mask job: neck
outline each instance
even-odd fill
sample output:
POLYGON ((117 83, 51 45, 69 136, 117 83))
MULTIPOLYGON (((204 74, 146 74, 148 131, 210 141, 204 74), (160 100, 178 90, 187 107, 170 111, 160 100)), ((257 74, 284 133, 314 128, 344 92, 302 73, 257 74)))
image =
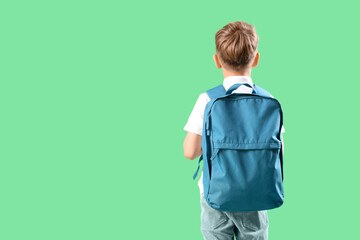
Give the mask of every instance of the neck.
POLYGON ((232 76, 247 76, 251 77, 251 68, 245 70, 240 72, 235 72, 229 71, 223 68, 222 67, 224 79, 227 77, 232 76))

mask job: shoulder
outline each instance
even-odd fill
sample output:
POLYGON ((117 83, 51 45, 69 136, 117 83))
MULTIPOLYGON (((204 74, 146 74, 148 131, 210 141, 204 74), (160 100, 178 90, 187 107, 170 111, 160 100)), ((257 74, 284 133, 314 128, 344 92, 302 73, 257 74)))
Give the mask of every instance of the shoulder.
POLYGON ((205 92, 203 93, 201 93, 199 97, 202 101, 206 102, 206 103, 210 101, 210 99, 207 93, 205 92))
POLYGON ((196 104, 197 105, 206 105, 210 100, 210 99, 207 93, 205 92, 202 93, 201 92, 197 99, 196 104))
POLYGON ((206 92, 202 93, 200 93, 200 96, 199 94, 195 104, 193 111, 203 112, 205 108, 205 107, 210 100, 210 99, 206 92))
POLYGON ((257 93, 257 94, 266 96, 270 96, 270 97, 274 98, 269 91, 268 91, 257 84, 254 83, 254 87, 257 93))

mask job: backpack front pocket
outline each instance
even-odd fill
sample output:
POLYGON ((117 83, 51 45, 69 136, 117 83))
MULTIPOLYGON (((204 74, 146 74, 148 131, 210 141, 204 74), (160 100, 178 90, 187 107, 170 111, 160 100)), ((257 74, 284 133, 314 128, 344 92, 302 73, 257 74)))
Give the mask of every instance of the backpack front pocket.
POLYGON ((210 185, 208 195, 208 199, 214 207, 226 211, 225 209, 239 209, 239 211, 252 211, 264 209, 269 209, 276 205, 282 204, 283 193, 282 184, 280 159, 279 161, 280 148, 254 149, 240 149, 216 148, 211 158, 211 172, 210 185))

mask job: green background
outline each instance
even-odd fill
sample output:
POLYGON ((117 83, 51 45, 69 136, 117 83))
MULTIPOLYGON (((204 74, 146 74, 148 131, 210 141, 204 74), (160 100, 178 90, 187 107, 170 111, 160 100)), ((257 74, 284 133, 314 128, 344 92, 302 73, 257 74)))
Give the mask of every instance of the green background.
POLYGON ((254 25, 259 36, 260 63, 252 72, 253 81, 271 92, 282 104, 284 115, 284 179, 285 201, 282 207, 269 211, 269 239, 350 239, 357 233, 359 209, 359 158, 357 153, 359 140, 358 58, 359 54, 358 2, 352 1, 132 1, 0 1, 0 64, 1 147, 0 156, 0 240, 139 239, 202 239, 200 228, 200 198, 197 182, 192 179, 198 160, 190 161, 183 156, 184 126, 199 94, 223 81, 222 71, 215 67, 212 56, 215 52, 215 33, 229 22, 242 20, 254 25))

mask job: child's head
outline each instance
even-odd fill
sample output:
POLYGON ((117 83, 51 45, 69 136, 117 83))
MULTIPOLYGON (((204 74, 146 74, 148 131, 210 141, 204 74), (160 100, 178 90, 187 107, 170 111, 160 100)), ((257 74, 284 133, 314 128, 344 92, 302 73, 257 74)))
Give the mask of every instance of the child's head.
POLYGON ((215 36, 216 49, 216 53, 213 57, 218 68, 223 68, 224 71, 241 73, 239 72, 251 72, 251 68, 257 66, 259 58, 259 54, 257 50, 259 38, 254 27, 251 25, 242 21, 236 21, 228 24, 218 31, 215 36))

